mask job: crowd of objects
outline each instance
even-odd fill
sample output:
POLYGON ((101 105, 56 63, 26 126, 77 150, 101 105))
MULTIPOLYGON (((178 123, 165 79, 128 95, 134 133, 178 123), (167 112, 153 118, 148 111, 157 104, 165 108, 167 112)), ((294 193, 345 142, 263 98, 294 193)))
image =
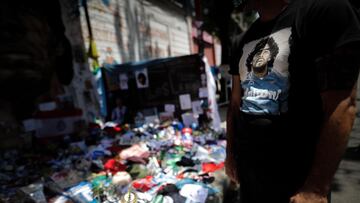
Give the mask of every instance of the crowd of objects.
POLYGON ((174 119, 162 122, 148 123, 136 126, 131 126, 127 124, 120 125, 113 122, 84 124, 75 134, 48 139, 32 139, 32 146, 3 151, 0 155, 0 202, 31 202, 42 203, 46 202, 63 203, 136 202, 172 202, 176 203, 195 202, 223 202, 223 190, 229 182, 223 170, 224 164, 226 143, 223 132, 216 132, 207 127, 200 127, 195 123, 187 127, 181 122, 174 119))

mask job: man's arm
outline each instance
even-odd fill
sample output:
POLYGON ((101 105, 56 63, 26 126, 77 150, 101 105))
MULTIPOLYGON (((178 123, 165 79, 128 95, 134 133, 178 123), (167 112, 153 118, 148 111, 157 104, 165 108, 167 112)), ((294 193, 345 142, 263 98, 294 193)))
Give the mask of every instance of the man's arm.
POLYGON ((356 107, 356 84, 352 90, 344 91, 336 90, 338 91, 329 91, 322 93, 322 97, 326 116, 326 120, 322 128, 322 129, 317 147, 315 159, 310 173, 302 189, 298 194, 299 198, 304 199, 304 201, 293 201, 294 203, 309 202, 309 199, 319 199, 319 202, 326 202, 326 197, 330 189, 331 183, 342 156, 346 148, 349 135, 351 131, 355 117, 356 107))
POLYGON ((354 122, 356 111, 356 90, 359 67, 359 63, 355 62, 360 55, 359 49, 345 49, 339 50, 332 55, 331 59, 327 59, 325 63, 321 63, 320 68, 327 68, 326 72, 323 76, 321 82, 326 85, 322 87, 322 91, 321 95, 324 115, 324 120, 317 146, 314 161, 311 170, 303 187, 292 199, 291 203, 314 202, 327 202, 326 197, 330 190, 332 180, 347 146, 348 138, 354 122))
POLYGON ((232 94, 230 103, 228 107, 227 116, 227 147, 226 152, 227 154, 225 162, 226 170, 227 175, 235 182, 238 182, 238 180, 236 172, 236 163, 234 157, 234 142, 235 138, 234 125, 236 125, 237 124, 233 122, 238 115, 241 102, 241 96, 242 98, 241 89, 240 79, 239 75, 233 75, 232 80, 232 94))
POLYGON ((356 111, 356 83, 352 90, 347 90, 327 91, 322 94, 326 121, 322 129, 319 142, 317 147, 317 151, 314 164, 310 174, 304 187, 304 189, 308 189, 316 192, 322 195, 325 195, 329 192, 332 180, 344 152, 347 146, 348 138, 354 122, 356 111))

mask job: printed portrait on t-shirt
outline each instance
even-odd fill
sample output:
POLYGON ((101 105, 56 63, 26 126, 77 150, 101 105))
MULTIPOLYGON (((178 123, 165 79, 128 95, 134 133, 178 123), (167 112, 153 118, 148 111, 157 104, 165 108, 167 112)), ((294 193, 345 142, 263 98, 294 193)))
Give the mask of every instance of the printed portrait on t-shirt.
POLYGON ((285 28, 269 35, 249 42, 244 44, 242 56, 239 63, 241 84, 243 89, 243 100, 241 110, 244 112, 257 115, 278 115, 283 112, 287 112, 287 101, 289 85, 288 58, 290 53, 289 42, 291 34, 290 28, 285 28))
POLYGON ((274 60, 279 51, 279 49, 276 43, 272 37, 268 37, 263 39, 258 43, 256 45, 252 52, 249 55, 246 61, 246 65, 248 69, 248 72, 254 74, 254 76, 261 78, 266 76, 271 69, 273 65, 274 60))

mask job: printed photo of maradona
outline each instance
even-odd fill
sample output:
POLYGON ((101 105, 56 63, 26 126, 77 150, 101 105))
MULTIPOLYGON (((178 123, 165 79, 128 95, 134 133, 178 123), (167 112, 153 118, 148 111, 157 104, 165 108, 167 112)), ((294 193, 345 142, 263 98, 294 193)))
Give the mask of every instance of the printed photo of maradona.
POLYGON ((252 51, 249 55, 246 61, 247 70, 250 75, 253 75, 259 78, 262 78, 268 75, 268 73, 272 71, 271 70, 273 66, 274 61, 276 57, 279 52, 279 48, 275 41, 272 37, 267 37, 258 42, 252 51))

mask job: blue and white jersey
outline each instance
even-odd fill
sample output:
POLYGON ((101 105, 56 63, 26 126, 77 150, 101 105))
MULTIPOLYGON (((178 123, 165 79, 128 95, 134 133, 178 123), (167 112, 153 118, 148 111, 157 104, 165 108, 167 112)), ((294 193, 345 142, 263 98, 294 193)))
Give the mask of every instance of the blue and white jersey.
POLYGON ((282 76, 272 71, 267 76, 263 78, 259 78, 250 73, 249 74, 249 79, 242 82, 242 87, 244 91, 243 100, 243 104, 241 107, 241 111, 251 114, 262 115, 264 114, 277 115, 281 112, 287 112, 287 102, 286 102, 288 94, 288 78, 282 76))

